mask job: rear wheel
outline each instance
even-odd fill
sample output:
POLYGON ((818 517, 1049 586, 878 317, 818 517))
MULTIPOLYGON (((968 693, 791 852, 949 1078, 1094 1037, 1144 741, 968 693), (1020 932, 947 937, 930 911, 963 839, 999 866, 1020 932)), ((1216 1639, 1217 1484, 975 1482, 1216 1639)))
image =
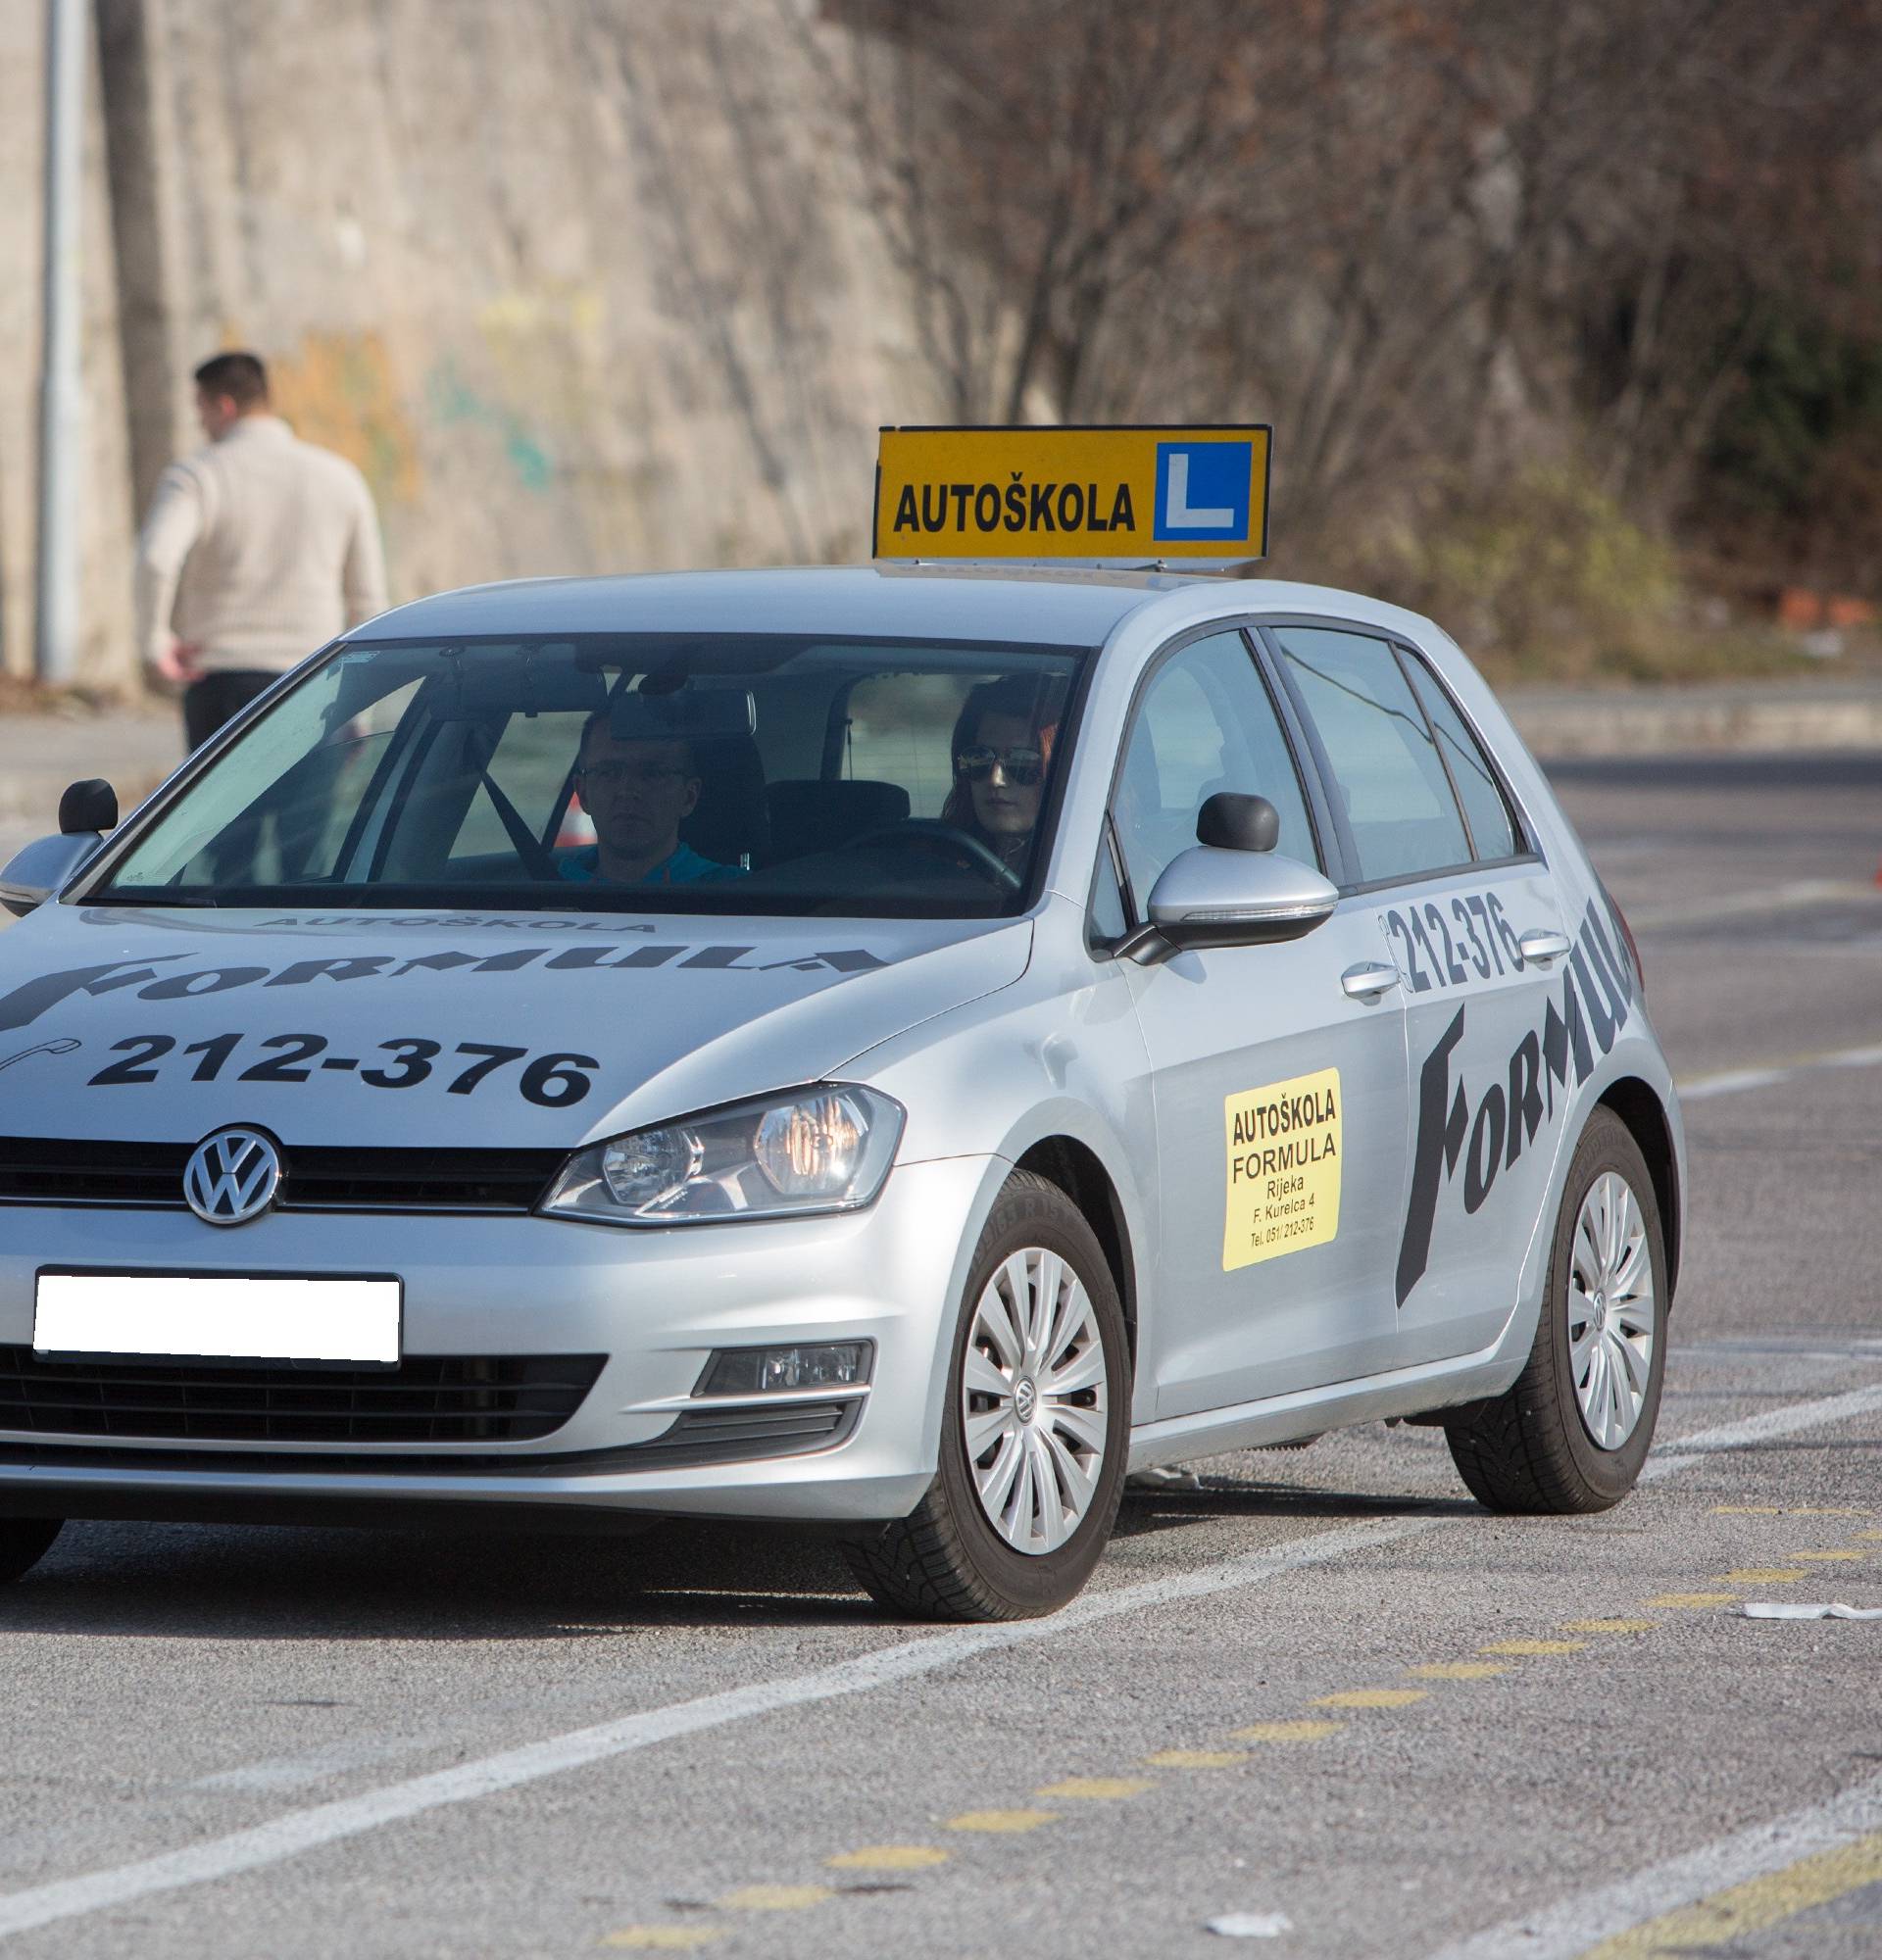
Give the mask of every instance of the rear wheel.
POLYGON ((1123 1316, 1113 1278, 1091 1227, 1062 1191, 1030 1173, 1018 1172, 1008 1183, 982 1231, 960 1308, 947 1378, 939 1465, 934 1483, 913 1514, 845 1544, 852 1571, 875 1599, 897 1612, 934 1619, 998 1620, 1047 1614, 1072 1598, 1088 1579, 1109 1538, 1120 1496, 1129 1420, 1129 1362, 1123 1316))
POLYGON ((32 1568, 51 1546, 63 1528, 63 1519, 12 1519, 0 1518, 0 1584, 17 1580, 32 1568))
POLYGON ((1663 1235, 1651 1175, 1633 1135, 1612 1111, 1597 1108, 1577 1145, 1559 1216, 1545 1298, 1529 1361, 1511 1392, 1462 1412, 1445 1426, 1454 1458, 1467 1488, 1486 1507, 1505 1512, 1568 1513, 1608 1509, 1630 1492, 1644 1463, 1656 1425, 1664 1368, 1666 1286, 1663 1235))

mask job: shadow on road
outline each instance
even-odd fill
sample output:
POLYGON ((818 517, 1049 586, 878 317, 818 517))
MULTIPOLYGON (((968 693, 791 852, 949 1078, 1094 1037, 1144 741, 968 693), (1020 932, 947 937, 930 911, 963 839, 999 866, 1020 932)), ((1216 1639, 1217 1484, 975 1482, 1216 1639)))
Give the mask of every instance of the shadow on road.
MULTIPOLYGON (((472 1537, 329 1528, 72 1523, 35 1572, 0 1592, 0 1631, 114 1638, 268 1641, 553 1642, 615 1640, 664 1628, 896 1627, 857 1588, 829 1538, 783 1529, 670 1520, 631 1538, 485 1533, 472 1537)), ((1288 1522, 1471 1513, 1470 1500, 1401 1496, 1210 1476, 1201 1490, 1126 1491, 1114 1534, 1126 1540, 1238 1519, 1288 1522)))
POLYGON ((1372 1517, 1482 1515, 1479 1505, 1466 1496, 1437 1497, 1351 1492, 1207 1476, 1200 1490, 1127 1488, 1113 1536, 1122 1538, 1214 1523, 1227 1518, 1267 1518, 1279 1520, 1350 1520, 1372 1517))

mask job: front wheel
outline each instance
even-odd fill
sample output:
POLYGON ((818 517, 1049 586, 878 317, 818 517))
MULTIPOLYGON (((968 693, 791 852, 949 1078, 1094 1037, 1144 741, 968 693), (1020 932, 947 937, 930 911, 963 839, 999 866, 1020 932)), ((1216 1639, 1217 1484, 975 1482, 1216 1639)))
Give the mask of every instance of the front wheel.
POLYGON ((1656 1425, 1665 1363, 1666 1267, 1662 1229, 1651 1175, 1635 1139, 1616 1115, 1603 1106, 1594 1112, 1575 1150, 1559 1216, 1542 1311, 1529 1359, 1515 1385, 1503 1396, 1471 1407, 1445 1425, 1454 1460, 1470 1492, 1493 1511, 1574 1514, 1611 1507, 1631 1491, 1643 1466, 1656 1425))
POLYGON ((980 1237, 959 1312, 946 1385, 939 1466, 934 1482, 915 1512, 844 1546, 854 1575, 875 1600, 897 1612, 932 1619, 1002 1620, 1048 1614, 1071 1599, 1087 1581, 1108 1540, 1119 1501, 1128 1432, 1130 1368, 1124 1321, 1114 1281, 1089 1223, 1060 1189, 1028 1172, 1017 1172, 1003 1190, 980 1237))
POLYGON ((63 1528, 63 1520, 31 1518, 18 1519, 0 1518, 0 1584, 17 1580, 32 1568, 51 1546, 63 1528))

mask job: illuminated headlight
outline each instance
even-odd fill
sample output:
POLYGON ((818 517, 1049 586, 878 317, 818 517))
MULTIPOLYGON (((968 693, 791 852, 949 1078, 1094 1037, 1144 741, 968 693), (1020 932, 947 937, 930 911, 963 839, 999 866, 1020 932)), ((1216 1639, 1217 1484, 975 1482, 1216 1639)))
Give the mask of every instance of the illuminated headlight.
POLYGON ((640 1131, 591 1147, 570 1158, 542 1206, 547 1213, 627 1225, 699 1223, 853 1210, 868 1205, 878 1194, 892 1162, 905 1116, 901 1105, 877 1092, 855 1085, 819 1085, 640 1131))

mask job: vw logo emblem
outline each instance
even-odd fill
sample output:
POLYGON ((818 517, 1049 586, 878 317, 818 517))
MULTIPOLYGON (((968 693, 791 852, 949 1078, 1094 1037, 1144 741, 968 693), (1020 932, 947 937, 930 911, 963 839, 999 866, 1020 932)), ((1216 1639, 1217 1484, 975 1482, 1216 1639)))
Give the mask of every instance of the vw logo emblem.
POLYGON ((1028 1378, 1023 1378, 1017 1383, 1015 1393, 1015 1408, 1018 1419, 1023 1422, 1031 1422, 1037 1403, 1037 1392, 1034 1382, 1028 1378))
POLYGON ((209 1135, 196 1148, 185 1164, 182 1191, 191 1209, 206 1223, 228 1227, 250 1221, 268 1209, 277 1194, 282 1172, 278 1149, 271 1138, 257 1130, 231 1126, 209 1135))

